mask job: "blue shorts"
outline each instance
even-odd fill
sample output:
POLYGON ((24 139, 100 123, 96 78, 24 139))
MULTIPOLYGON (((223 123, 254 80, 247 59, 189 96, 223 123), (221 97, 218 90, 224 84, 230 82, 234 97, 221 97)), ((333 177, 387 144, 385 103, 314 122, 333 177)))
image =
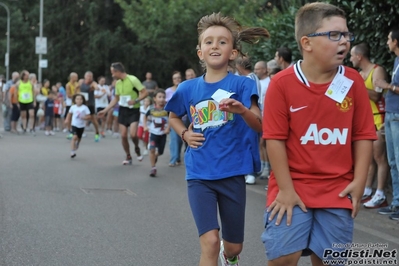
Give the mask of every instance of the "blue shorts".
POLYGON ((345 251, 344 244, 352 243, 353 233, 353 219, 351 216, 351 210, 347 209, 313 209, 307 208, 307 213, 303 212, 297 205, 293 210, 292 223, 289 227, 286 224, 286 213, 279 226, 275 225, 277 214, 272 221, 268 221, 270 214, 265 211, 264 218, 265 230, 261 237, 263 243, 264 243, 268 260, 273 260, 302 250, 302 256, 307 256, 313 253, 317 255, 320 259, 329 259, 323 258, 324 250, 333 248, 336 251, 345 251), (338 244, 339 248, 335 247, 334 244, 338 244))
POLYGON ((199 236, 214 229, 220 230, 218 219, 218 209, 222 227, 222 238, 228 242, 233 243, 243 243, 244 239, 245 212, 246 196, 246 188, 244 175, 216 180, 187 180, 188 192, 188 197, 193 216, 197 227, 199 236))

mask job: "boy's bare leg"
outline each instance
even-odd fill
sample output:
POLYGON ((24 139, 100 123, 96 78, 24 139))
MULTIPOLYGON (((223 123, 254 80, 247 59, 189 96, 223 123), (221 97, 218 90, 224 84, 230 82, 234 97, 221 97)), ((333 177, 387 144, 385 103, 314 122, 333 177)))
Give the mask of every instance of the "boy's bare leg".
POLYGON ((219 233, 217 229, 209 231, 208 232, 200 236, 201 253, 199 266, 217 266, 218 264, 218 259, 220 248, 220 244, 219 233))

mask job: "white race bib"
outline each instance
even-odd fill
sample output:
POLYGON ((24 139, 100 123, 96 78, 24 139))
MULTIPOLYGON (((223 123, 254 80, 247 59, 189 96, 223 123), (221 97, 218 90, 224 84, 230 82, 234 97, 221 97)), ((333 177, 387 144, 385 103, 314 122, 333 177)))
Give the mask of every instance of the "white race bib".
POLYGON ((129 107, 128 101, 129 102, 131 100, 131 96, 129 95, 123 95, 125 96, 120 96, 120 98, 119 105, 125 107, 129 107))
POLYGON ((30 100, 31 96, 31 94, 29 93, 23 93, 22 95, 22 99, 25 100, 30 100))
POLYGON ((81 93, 87 102, 89 99, 89 94, 84 92, 81 92, 81 93))
POLYGON ((162 124, 162 118, 154 118, 154 123, 157 124, 162 124))
POLYGON ((326 96, 339 103, 342 103, 350 89, 353 83, 353 81, 341 74, 337 74, 334 78, 327 90, 325 94, 326 96))

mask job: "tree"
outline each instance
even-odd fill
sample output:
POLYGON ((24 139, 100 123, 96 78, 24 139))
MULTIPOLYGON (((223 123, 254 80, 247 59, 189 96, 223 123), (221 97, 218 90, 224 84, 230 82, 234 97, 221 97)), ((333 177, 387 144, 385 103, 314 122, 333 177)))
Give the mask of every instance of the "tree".
POLYGON ((236 1, 224 0, 200 1, 174 0, 145 0, 137 1, 117 0, 124 11, 124 21, 127 27, 133 31, 138 37, 139 43, 145 47, 145 56, 149 55, 152 60, 147 66, 150 70, 160 74, 167 82, 170 86, 172 73, 175 70, 183 71, 189 67, 196 69, 197 73, 201 71, 198 58, 196 52, 196 48, 198 41, 197 28, 197 24, 202 16, 216 12, 220 12, 224 15, 236 17, 244 17, 238 14, 244 14, 252 16, 263 1, 255 0, 240 0, 236 1))
MULTIPOLYGON (((47 54, 42 57, 49 60, 49 67, 43 70, 43 79, 48 79, 53 83, 60 81, 65 83, 70 72, 75 71, 82 77, 85 71, 91 70, 96 77, 100 75, 110 75, 109 65, 115 61, 123 61, 129 71, 139 71, 139 67, 146 59, 137 55, 143 54, 143 48, 137 44, 137 38, 131 31, 127 29, 122 21, 122 12, 119 6, 111 0, 97 0, 93 1, 81 0, 44 0, 44 15, 43 36, 47 37, 47 54)), ((35 53, 35 37, 39 35, 39 1, 25 1, 7 3, 11 12, 11 40, 10 71, 19 71, 26 69, 31 72, 37 73, 38 57, 35 53)), ((6 25, 6 16, 1 16, 0 25, 6 25)), ((0 46, 5 52, 6 41, 1 39, 0 46)), ((4 68, 0 66, 0 71, 4 73, 4 68)))

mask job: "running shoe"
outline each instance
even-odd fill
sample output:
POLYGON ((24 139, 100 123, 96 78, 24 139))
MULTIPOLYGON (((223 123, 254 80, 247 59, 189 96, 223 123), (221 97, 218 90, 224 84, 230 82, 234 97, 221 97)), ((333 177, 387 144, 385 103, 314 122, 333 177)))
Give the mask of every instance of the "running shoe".
POLYGON ((106 137, 105 133, 103 132, 104 131, 100 132, 101 137, 104 138, 106 137))
POLYGON ((131 155, 127 155, 125 160, 123 161, 123 165, 131 165, 132 163, 132 159, 131 155))
POLYGON ((100 139, 100 135, 99 134, 95 134, 95 142, 99 142, 100 139))
POLYGON ((269 178, 270 174, 270 169, 266 167, 264 167, 261 173, 259 178, 261 179, 265 179, 269 178))
POLYGON ((380 214, 387 215, 391 215, 395 213, 399 212, 399 206, 395 206, 391 205, 390 206, 384 207, 379 209, 378 213, 380 214))
POLYGON ((71 153, 70 157, 72 158, 76 157, 76 155, 75 151, 71 151, 71 153))
POLYGON ((67 128, 63 129, 62 133, 63 132, 64 133, 68 132, 68 129, 67 128))
POLYGON ((399 211, 396 211, 396 212, 390 215, 389 218, 393 220, 399 221, 399 211))
POLYGON ((220 258, 222 265, 223 266, 239 266, 239 256, 237 256, 232 259, 228 259, 224 253, 224 248, 223 241, 221 241, 220 248, 219 258, 220 258))
POLYGON ((50 135, 49 131, 45 131, 45 135, 48 136, 50 135))
POLYGON ((157 172, 156 168, 152 168, 150 172, 150 176, 152 177, 156 177, 157 172))
POLYGON ((70 140, 73 138, 73 134, 71 133, 67 135, 67 139, 70 140))
POLYGON ((85 134, 84 132, 82 135, 83 138, 86 138, 87 136, 86 132, 85 134))
POLYGON ((365 203, 371 200, 372 198, 370 193, 370 195, 364 194, 363 195, 361 199, 361 203, 365 203))
POLYGON ((31 129, 30 132, 30 133, 32 136, 36 136, 35 131, 31 129))
POLYGON ((140 148, 138 147, 136 147, 135 150, 137 156, 137 160, 141 162, 143 159, 143 155, 141 155, 140 148))
POLYGON ((251 184, 249 185, 254 184, 255 184, 256 180, 255 182, 255 176, 253 175, 247 175, 246 174, 245 179, 246 184, 251 184))
POLYGON ((143 152, 143 156, 145 156, 149 154, 148 150, 144 150, 143 152))
POLYGON ((51 131, 48 133, 52 136, 54 136, 56 134, 52 131, 51 131))
POLYGON ((384 195, 380 195, 374 194, 374 195, 371 200, 363 204, 364 207, 370 209, 379 208, 388 206, 388 203, 385 196, 384 195))
POLYGON ((112 130, 108 129, 107 132, 109 135, 112 135, 113 131, 112 133, 112 130))

